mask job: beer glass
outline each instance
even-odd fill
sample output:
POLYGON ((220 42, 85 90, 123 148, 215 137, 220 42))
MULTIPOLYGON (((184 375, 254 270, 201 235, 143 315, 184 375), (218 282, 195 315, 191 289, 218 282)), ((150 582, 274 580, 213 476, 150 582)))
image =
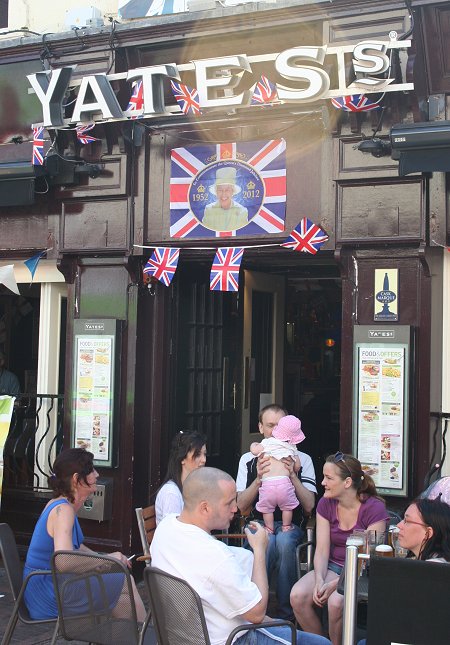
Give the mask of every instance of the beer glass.
MULTIPOLYGON (((358 556, 366 553, 366 543, 364 535, 360 535, 356 533, 354 533, 348 537, 346 541, 346 546, 356 546, 358 550, 358 556)), ((358 557, 358 578, 361 576, 363 563, 363 559, 358 557)))
POLYGON ((394 552, 393 548, 389 545, 384 544, 380 544, 375 547, 375 556, 380 557, 394 557, 394 552))

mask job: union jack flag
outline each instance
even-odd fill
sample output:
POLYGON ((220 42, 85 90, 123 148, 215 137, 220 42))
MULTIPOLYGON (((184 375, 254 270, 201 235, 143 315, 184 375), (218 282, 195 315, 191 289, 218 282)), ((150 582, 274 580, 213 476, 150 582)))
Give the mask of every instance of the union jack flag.
POLYGON ((190 114, 195 116, 203 114, 202 113, 199 102, 199 97, 197 89, 192 89, 188 86, 171 80, 171 86, 173 94, 182 112, 186 115, 190 114))
POLYGON ((278 96, 277 92, 276 87, 266 76, 262 75, 255 87, 253 93, 251 100, 251 105, 269 104, 273 102, 278 100, 278 96))
POLYGON ((33 127, 33 137, 32 160, 32 165, 44 165, 44 154, 43 156, 44 148, 44 126, 39 126, 37 127, 33 127))
POLYGON ((151 257, 147 262, 143 270, 143 274, 148 274, 156 278, 166 286, 169 286, 176 271, 179 257, 180 249, 178 248, 156 247, 153 252, 151 257))
POLYGON ((376 103, 362 94, 353 95, 333 98, 330 99, 332 104, 335 108, 350 112, 359 112, 368 111, 380 108, 381 97, 376 103))
POLYGON ((210 276, 210 291, 238 291, 240 266, 244 251, 244 248, 232 247, 227 248, 218 248, 212 266, 210 276))
POLYGON ((127 115, 132 119, 140 118, 142 115, 144 106, 143 89, 143 85, 142 81, 138 81, 133 84, 132 92, 126 111, 127 115))
POLYGON ((99 140, 100 139, 86 134, 86 133, 94 128, 96 124, 92 123, 91 124, 81 125, 76 126, 76 132, 77 140, 81 143, 85 145, 99 140))
POLYGON ((203 219, 206 206, 216 200, 212 191, 215 179, 215 169, 223 165, 233 166, 236 170, 236 181, 241 188, 235 198, 248 212, 248 223, 238 230, 238 234, 242 236, 284 232, 285 228, 286 188, 286 162, 285 158, 286 142, 281 138, 276 140, 262 141, 233 142, 217 144, 207 144, 171 149, 170 207, 170 236, 174 238, 195 237, 233 237, 237 235, 237 231, 221 230, 213 230, 203 225, 203 219))
POLYGON ((292 231, 286 241, 280 245, 280 246, 297 251, 315 254, 330 237, 318 226, 305 217, 304 217, 296 227, 292 231))

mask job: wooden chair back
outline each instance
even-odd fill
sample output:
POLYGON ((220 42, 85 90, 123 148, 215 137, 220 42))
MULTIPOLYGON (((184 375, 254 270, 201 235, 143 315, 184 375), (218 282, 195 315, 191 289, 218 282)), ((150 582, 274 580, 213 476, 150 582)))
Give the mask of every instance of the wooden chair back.
POLYGON ((156 517, 155 506, 151 505, 143 508, 139 507, 135 509, 137 520, 144 556, 142 559, 149 560, 150 556, 150 550, 149 548, 153 538, 156 527, 156 517))

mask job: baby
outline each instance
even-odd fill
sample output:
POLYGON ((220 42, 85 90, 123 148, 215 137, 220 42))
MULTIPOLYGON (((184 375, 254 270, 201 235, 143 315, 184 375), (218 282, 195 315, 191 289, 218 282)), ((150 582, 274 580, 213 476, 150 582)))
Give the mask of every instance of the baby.
POLYGON ((281 460, 286 457, 291 457, 295 462, 295 469, 299 470, 300 462, 295 445, 305 440, 305 436, 301 429, 301 421, 291 414, 281 418, 277 426, 273 427, 272 435, 268 438, 263 439, 260 443, 254 441, 250 447, 251 454, 258 456, 263 453, 270 457, 270 470, 263 475, 256 509, 263 514, 266 530, 270 533, 274 533, 274 511, 277 506, 282 510, 282 532, 292 530, 292 521, 293 509, 299 505, 294 486, 286 472, 286 466, 281 460))

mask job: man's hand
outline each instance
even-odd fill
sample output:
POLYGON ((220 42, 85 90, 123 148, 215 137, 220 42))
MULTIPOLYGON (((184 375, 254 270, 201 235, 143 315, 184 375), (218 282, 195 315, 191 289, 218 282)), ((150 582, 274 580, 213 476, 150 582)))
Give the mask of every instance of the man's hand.
POLYGON ((287 470, 287 474, 291 479, 296 478, 301 466, 300 459, 295 460, 291 457, 285 457, 281 459, 287 470))
POLYGON ((261 481, 263 475, 267 473, 270 469, 271 462, 270 461, 270 456, 263 453, 258 457, 256 465, 257 471, 257 478, 261 481))
POLYGON ((253 550, 261 549, 266 550, 268 543, 268 533, 262 525, 257 522, 250 522, 248 526, 244 529, 250 546, 253 550))

